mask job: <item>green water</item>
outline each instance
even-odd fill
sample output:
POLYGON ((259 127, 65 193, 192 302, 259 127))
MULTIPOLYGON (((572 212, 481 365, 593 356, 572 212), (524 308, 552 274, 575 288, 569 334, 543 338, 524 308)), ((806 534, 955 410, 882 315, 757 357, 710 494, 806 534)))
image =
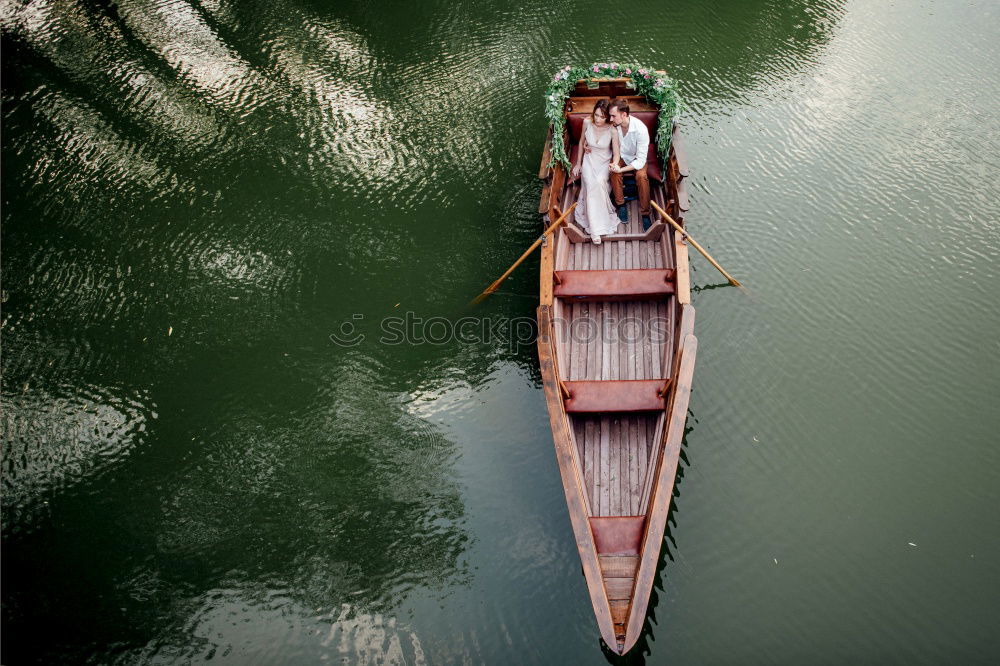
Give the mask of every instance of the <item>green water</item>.
POLYGON ((2 4, 2 575, 3 663, 595 663, 604 662, 562 495, 533 347, 522 335, 537 301, 537 257, 476 311, 464 306, 537 236, 538 162, 545 132, 540 94, 562 65, 618 59, 664 67, 678 80, 688 105, 683 122, 690 162, 691 230, 752 293, 728 289, 705 261, 692 258, 699 353, 683 469, 647 636, 633 659, 654 664, 773 663, 985 663, 1000 659, 1000 448, 1000 309, 995 292, 1000 262, 1000 9, 992 2, 758 1, 679 3, 382 3, 6 0, 2 4), (409 314, 414 324, 402 344, 381 340, 383 320, 409 314), (447 338, 446 323, 470 314, 485 325, 479 333, 447 338), (365 339, 349 347, 331 340, 347 322, 365 339))

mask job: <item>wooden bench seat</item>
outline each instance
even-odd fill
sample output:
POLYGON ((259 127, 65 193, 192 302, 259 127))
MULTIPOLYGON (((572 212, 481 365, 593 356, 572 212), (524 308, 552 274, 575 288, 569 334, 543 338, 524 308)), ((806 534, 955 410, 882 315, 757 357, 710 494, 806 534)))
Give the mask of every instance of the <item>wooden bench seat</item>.
POLYGON ((674 269, 624 269, 622 270, 571 270, 554 272, 553 296, 578 301, 615 301, 648 299, 666 296, 675 292, 674 269))
POLYGON ((645 516, 618 516, 614 517, 593 517, 589 518, 591 530, 594 537, 596 549, 599 555, 614 555, 635 556, 639 554, 645 525, 645 516))
POLYGON ((570 396, 564 400, 566 413, 595 413, 628 412, 661 411, 665 409, 665 399, 660 393, 664 386, 666 379, 652 380, 609 380, 569 381, 563 382, 570 396))

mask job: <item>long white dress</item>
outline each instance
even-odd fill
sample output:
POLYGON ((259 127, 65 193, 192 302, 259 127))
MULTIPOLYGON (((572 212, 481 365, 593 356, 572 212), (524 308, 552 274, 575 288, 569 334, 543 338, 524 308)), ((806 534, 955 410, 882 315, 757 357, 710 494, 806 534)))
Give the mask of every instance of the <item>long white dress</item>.
POLYGON ((613 233, 620 223, 610 197, 610 182, 609 165, 612 159, 612 133, 617 130, 607 124, 608 129, 598 133, 588 119, 585 123, 585 136, 590 149, 589 153, 584 153, 581 169, 581 187, 575 214, 576 221, 591 235, 605 235, 613 233))

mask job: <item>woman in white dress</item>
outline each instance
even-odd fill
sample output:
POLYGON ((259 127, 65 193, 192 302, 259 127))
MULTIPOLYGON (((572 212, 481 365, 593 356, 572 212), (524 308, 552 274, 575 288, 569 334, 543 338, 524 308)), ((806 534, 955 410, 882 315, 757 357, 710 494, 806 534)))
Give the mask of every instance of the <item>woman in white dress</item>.
POLYGON ((574 218, 590 235, 595 244, 601 244, 601 236, 611 234, 620 222, 610 198, 610 165, 619 162, 619 135, 609 121, 608 101, 602 98, 596 103, 590 119, 585 119, 577 157, 577 165, 571 173, 574 180, 582 175, 581 186, 574 218))

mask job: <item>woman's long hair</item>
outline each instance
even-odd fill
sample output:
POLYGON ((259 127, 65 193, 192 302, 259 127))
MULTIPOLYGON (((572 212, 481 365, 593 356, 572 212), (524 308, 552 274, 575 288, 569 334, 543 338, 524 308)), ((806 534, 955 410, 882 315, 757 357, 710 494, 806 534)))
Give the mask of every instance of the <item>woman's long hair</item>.
POLYGON ((603 99, 598 100, 595 105, 591 115, 591 120, 593 123, 595 119, 594 117, 597 111, 600 110, 603 112, 604 118, 606 123, 610 122, 609 107, 609 100, 601 98, 603 99))

